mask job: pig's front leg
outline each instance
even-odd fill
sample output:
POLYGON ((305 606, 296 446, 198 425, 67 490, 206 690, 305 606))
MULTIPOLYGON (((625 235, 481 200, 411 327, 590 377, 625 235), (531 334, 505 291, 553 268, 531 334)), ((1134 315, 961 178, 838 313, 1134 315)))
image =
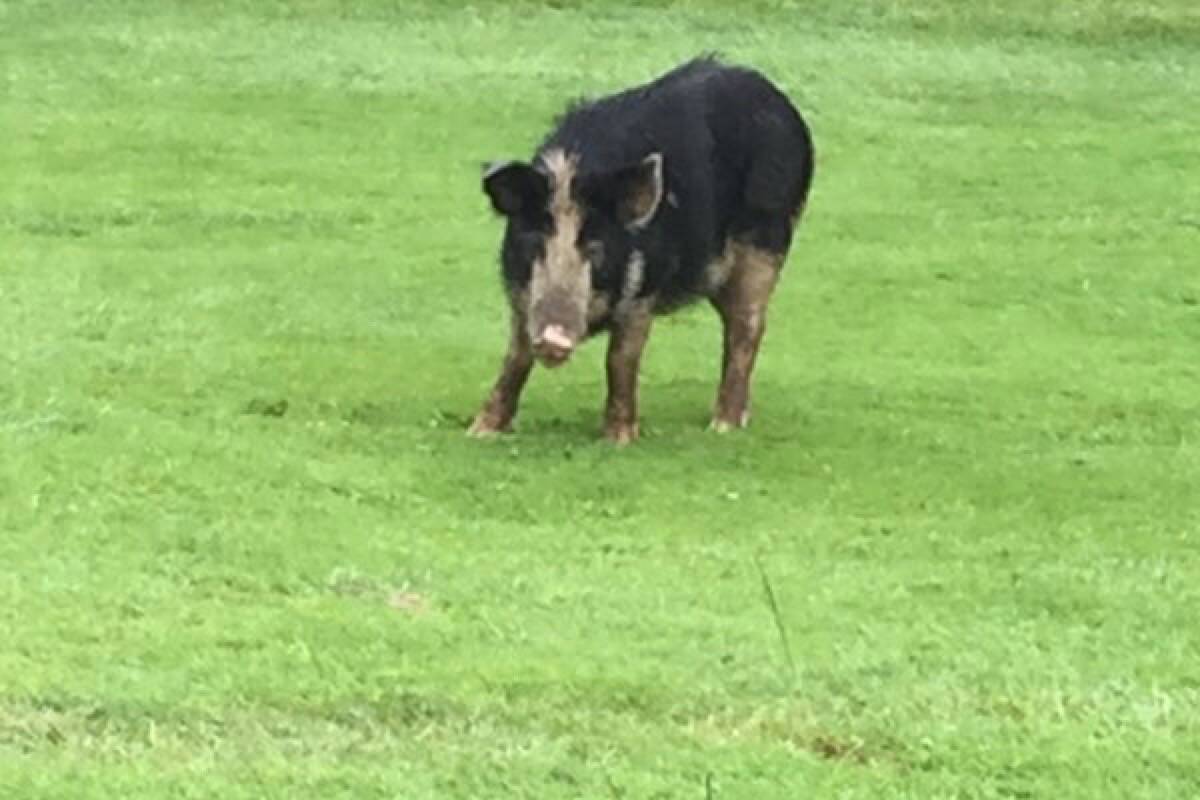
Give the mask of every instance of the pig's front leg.
POLYGON ((474 437, 485 437, 510 430, 512 422, 517 412, 520 396, 534 363, 533 347, 528 332, 524 313, 514 304, 509 345, 498 377, 493 388, 469 429, 468 434, 474 437))
POLYGON ((608 391, 605 415, 605 437, 617 445, 624 445, 636 440, 639 434, 638 417, 638 376, 641 357, 650 331, 652 319, 650 302, 637 302, 615 315, 609 339, 606 362, 608 391))

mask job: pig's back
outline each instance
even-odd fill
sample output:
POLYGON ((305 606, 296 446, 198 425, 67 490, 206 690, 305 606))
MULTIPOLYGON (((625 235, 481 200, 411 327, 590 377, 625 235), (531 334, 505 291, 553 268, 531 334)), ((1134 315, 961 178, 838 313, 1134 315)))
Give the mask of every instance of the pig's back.
POLYGON ((566 112, 538 152, 559 148, 577 156, 579 173, 602 172, 637 162, 655 151, 663 154, 665 186, 664 200, 650 226, 640 235, 640 248, 645 255, 646 275, 643 293, 658 293, 667 306, 686 301, 700 289, 705 268, 722 254, 730 235, 739 235, 765 212, 791 215, 803 202, 811 176, 811 145, 807 127, 788 99, 765 78, 752 70, 722 64, 711 57, 686 63, 650 83, 611 96, 574 105, 566 112))

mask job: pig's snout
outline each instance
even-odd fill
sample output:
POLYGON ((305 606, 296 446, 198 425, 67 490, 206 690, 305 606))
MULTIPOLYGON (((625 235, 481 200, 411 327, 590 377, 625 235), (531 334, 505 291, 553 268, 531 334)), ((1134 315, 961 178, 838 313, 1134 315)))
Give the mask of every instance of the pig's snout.
POLYGON ((533 340, 534 353, 541 362, 548 367, 556 367, 566 362, 573 352, 576 343, 563 327, 558 325, 546 325, 533 340))

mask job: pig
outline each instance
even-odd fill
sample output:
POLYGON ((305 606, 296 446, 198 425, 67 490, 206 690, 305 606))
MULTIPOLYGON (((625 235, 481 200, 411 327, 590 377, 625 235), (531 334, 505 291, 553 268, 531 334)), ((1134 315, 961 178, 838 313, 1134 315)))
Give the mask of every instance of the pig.
POLYGON ((510 431, 521 394, 535 362, 551 368, 564 364, 586 338, 607 332, 607 396, 603 418, 603 435, 616 444, 629 444, 639 436, 638 379, 640 361, 654 318, 707 299, 723 324, 723 355, 711 429, 723 433, 748 425, 751 375, 766 326, 766 310, 809 195, 816 155, 808 125, 784 93, 759 72, 706 55, 683 64, 647 84, 595 100, 580 100, 570 105, 529 161, 497 161, 485 166, 481 185, 493 208, 506 222, 500 256, 502 280, 511 310, 510 336, 500 373, 468 432, 479 437, 510 431))

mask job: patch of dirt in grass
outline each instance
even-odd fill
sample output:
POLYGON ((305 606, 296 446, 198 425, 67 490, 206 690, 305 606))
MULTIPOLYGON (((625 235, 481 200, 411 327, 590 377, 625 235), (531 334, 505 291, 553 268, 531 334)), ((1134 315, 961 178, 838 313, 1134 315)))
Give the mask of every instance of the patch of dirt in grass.
POLYGON ((387 601, 389 606, 399 612, 414 615, 420 615, 426 613, 430 610, 430 604, 428 599, 425 595, 409 590, 397 590, 390 593, 387 601))
POLYGON ((902 743, 886 738, 869 738, 851 733, 833 732, 813 724, 800 722, 787 716, 763 716, 753 714, 740 718, 730 715, 713 715, 692 722, 686 726, 692 734, 710 741, 741 742, 750 741, 767 744, 781 744, 796 751, 813 754, 823 759, 861 766, 900 765, 907 761, 907 750, 902 743))

